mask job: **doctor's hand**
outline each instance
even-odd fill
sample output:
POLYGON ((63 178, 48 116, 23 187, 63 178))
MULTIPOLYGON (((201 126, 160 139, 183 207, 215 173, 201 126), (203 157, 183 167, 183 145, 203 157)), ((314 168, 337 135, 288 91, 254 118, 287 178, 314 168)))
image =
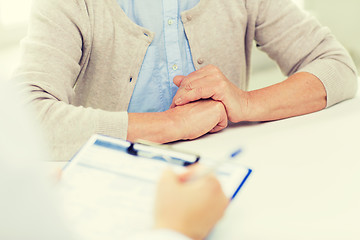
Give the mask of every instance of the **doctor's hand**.
POLYGON ((193 239, 204 239, 217 222, 221 219, 230 200, 224 194, 220 184, 214 175, 208 175, 196 180, 188 181, 184 180, 200 169, 193 169, 179 176, 169 169, 165 171, 158 185, 157 196, 155 206, 155 228, 171 229, 187 236, 193 239))
POLYGON ((179 88, 175 96, 171 105, 171 108, 189 103, 201 99, 208 99, 210 98, 216 101, 221 101, 225 106, 228 118, 231 122, 237 122, 246 120, 247 104, 247 93, 240 89, 227 79, 225 75, 220 70, 218 67, 212 65, 208 65, 196 71, 191 73, 187 76, 176 76, 173 81, 179 88))

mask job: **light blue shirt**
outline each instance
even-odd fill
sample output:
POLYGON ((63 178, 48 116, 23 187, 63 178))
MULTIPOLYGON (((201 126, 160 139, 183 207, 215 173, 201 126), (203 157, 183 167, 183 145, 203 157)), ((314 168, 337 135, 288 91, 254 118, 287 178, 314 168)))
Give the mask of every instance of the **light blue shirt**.
POLYGON ((195 70, 188 41, 181 20, 180 13, 194 7, 201 0, 117 0, 120 6, 128 17, 135 23, 155 33, 155 36, 146 53, 128 109, 128 112, 160 112, 168 109, 177 90, 177 86, 173 82, 173 78, 178 75, 187 75, 195 70))

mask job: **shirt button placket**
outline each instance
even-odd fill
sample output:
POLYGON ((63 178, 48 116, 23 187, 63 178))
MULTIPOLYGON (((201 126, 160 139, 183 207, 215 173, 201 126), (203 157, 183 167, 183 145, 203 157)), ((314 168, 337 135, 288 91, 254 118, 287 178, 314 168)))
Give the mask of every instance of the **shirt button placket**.
POLYGON ((165 42, 167 58, 167 62, 169 71, 169 78, 171 82, 173 78, 177 75, 181 74, 182 68, 181 63, 181 56, 179 47, 178 24, 178 0, 163 0, 164 12, 164 21, 165 27, 164 25, 165 42))

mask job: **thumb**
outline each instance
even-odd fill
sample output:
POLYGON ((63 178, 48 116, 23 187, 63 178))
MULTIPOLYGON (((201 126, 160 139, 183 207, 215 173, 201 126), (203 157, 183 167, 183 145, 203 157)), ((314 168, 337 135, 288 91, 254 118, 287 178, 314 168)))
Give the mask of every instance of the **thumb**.
POLYGON ((185 76, 179 75, 177 76, 175 76, 173 80, 174 84, 178 87, 180 87, 181 83, 183 80, 185 76))
POLYGON ((170 168, 168 168, 164 170, 162 174, 160 179, 160 183, 165 182, 163 183, 174 182, 172 183, 177 182, 179 181, 178 178, 177 174, 170 168))
POLYGON ((181 182, 185 182, 194 175, 198 172, 204 170, 204 167, 199 165, 200 164, 196 163, 189 166, 188 166, 186 171, 178 175, 178 177, 181 182))

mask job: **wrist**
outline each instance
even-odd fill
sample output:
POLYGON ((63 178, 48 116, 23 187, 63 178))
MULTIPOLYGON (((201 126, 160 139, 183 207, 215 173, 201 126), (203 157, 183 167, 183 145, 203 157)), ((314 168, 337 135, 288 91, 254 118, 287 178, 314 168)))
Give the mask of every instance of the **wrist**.
POLYGON ((184 118, 180 116, 177 114, 177 110, 176 108, 172 108, 168 110, 164 112, 163 111, 164 124, 166 124, 166 129, 164 129, 164 130, 171 140, 172 141, 182 140, 186 140, 186 136, 184 136, 184 127, 182 127, 186 124, 183 124, 184 118))
POLYGON ((250 121, 251 117, 251 109, 250 105, 251 97, 251 93, 240 89, 238 89, 237 99, 233 100, 238 102, 237 103, 236 105, 234 103, 234 107, 235 106, 237 107, 233 109, 227 109, 228 115, 230 121, 236 123, 243 121, 250 121), (229 115, 229 110, 233 112, 234 114, 229 115))
POLYGON ((146 140, 159 143, 164 143, 173 141, 178 140, 177 135, 176 136, 177 130, 174 120, 168 112, 168 111, 163 112, 149 113, 128 113, 128 124, 127 139, 130 141, 135 141, 139 139, 146 140))
POLYGON ((175 113, 176 113, 175 109, 170 109, 162 113, 163 115, 163 131, 169 140, 168 142, 176 141, 178 140, 182 140, 181 133, 179 123, 179 119, 176 115, 175 113))
POLYGON ((253 96, 251 91, 243 91, 242 101, 243 103, 243 112, 242 110, 243 117, 243 121, 253 121, 254 119, 254 111, 253 100, 253 96))
POLYGON ((244 117, 243 121, 252 122, 257 121, 261 121, 262 117, 262 116, 265 112, 265 104, 260 104, 257 91, 247 91, 249 92, 245 92, 244 100, 243 101, 245 106, 244 107, 244 117))

